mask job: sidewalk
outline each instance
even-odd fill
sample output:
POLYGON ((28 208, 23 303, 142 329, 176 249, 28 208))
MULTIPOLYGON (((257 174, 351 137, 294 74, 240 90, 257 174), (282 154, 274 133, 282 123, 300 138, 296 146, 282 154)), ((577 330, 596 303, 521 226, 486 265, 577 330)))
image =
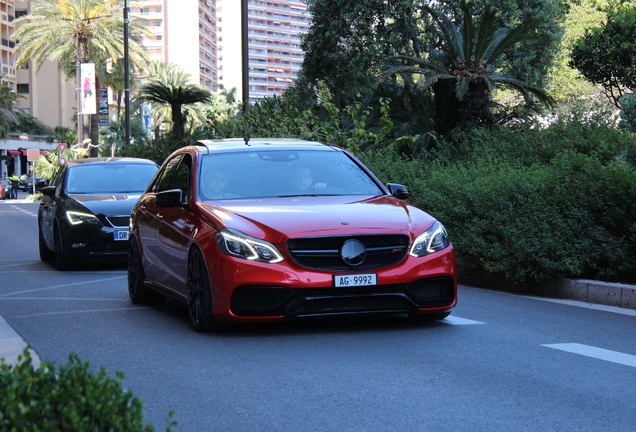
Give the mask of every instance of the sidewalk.
POLYGON ((27 192, 19 191, 18 194, 18 198, 16 199, 8 199, 0 200, 0 205, 5 204, 20 204, 36 202, 36 201, 27 200, 27 197, 31 196, 33 194, 27 192))
MULTIPOLYGON (((17 363, 17 357, 23 352, 27 345, 27 344, 8 324, 0 315, 0 358, 4 358, 4 362, 8 364, 13 365, 17 363)), ((32 349, 30 352, 34 365, 39 365, 40 360, 37 354, 32 349)))

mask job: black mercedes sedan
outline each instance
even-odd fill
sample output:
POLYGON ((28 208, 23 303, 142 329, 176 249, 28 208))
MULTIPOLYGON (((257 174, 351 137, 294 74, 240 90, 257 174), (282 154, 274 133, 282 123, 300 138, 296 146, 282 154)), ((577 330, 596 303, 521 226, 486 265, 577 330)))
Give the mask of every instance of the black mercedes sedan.
POLYGON ((38 213, 39 246, 40 258, 44 261, 54 261, 57 270, 67 270, 77 261, 105 258, 115 259, 127 257, 127 243, 131 210, 157 171, 159 166, 150 160, 134 158, 84 158, 70 161, 57 172, 50 184, 41 190, 43 194, 38 213))

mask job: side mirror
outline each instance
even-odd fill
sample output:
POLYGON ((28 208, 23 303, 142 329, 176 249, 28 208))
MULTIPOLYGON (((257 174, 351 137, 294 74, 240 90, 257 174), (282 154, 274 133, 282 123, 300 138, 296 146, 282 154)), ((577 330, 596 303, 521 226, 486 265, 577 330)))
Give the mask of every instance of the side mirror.
POLYGON ((53 186, 46 186, 41 189, 41 193, 45 196, 52 198, 56 197, 55 196, 55 189, 57 189, 53 186))
POLYGON ((186 206, 182 202, 183 198, 182 191, 178 189, 174 189, 161 192, 156 195, 155 203, 156 207, 171 208, 182 207, 186 206))
POLYGON ((392 195, 399 199, 404 200, 405 200, 409 197, 409 193, 406 186, 400 184, 388 183, 387 182, 387 187, 392 195))

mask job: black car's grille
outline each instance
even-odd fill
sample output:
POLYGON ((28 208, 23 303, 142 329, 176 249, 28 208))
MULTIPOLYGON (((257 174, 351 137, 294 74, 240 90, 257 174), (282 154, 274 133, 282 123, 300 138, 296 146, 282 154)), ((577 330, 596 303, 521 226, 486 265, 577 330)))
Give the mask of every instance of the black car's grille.
POLYGON ((130 216, 107 216, 106 219, 111 226, 116 227, 128 227, 129 225, 130 220, 130 216))
POLYGON ((287 243, 287 249, 296 263, 304 267, 315 269, 331 271, 362 271, 380 268, 395 264, 402 260, 407 253, 409 242, 408 236, 401 234, 385 234, 381 235, 362 235, 300 238, 290 239, 287 243), (344 242, 350 239, 358 240, 363 244, 366 250, 366 257, 362 263, 356 266, 347 265, 340 256, 340 250, 344 242))
POLYGON ((395 284, 348 288, 338 288, 292 289, 276 286, 241 286, 234 291, 231 302, 232 313, 241 316, 278 316, 291 317, 378 312, 388 312, 405 313, 414 312, 421 308, 443 307, 452 305, 455 299, 455 285, 452 279, 447 277, 438 277, 418 280, 408 284, 395 284))

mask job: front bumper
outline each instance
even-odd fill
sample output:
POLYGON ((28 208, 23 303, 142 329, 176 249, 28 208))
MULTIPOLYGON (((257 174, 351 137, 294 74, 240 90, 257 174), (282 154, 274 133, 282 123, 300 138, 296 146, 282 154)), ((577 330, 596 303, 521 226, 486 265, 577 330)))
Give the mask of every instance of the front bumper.
POLYGON ((250 263, 225 256, 208 263, 213 293, 213 314, 216 320, 229 322, 244 321, 272 321, 305 317, 378 313, 403 313, 411 315, 448 312, 455 306, 457 301, 457 285, 455 255, 451 247, 426 257, 417 258, 408 256, 398 264, 373 271, 377 276, 377 285, 357 287, 334 287, 333 277, 339 273, 300 269, 287 261, 277 264, 250 263))
POLYGON ((67 226, 62 232, 63 253, 68 259, 75 260, 114 259, 124 259, 127 255, 127 240, 115 240, 115 232, 126 230, 128 228, 116 228, 101 226, 79 226, 67 226))

